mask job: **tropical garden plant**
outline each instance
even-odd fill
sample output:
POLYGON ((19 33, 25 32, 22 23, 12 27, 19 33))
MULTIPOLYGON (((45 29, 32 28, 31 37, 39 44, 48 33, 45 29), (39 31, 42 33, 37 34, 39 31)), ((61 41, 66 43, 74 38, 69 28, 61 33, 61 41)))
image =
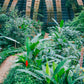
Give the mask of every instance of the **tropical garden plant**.
MULTIPOLYGON (((1 24, 0 29, 0 65, 9 55, 21 52, 24 54, 18 55, 18 57, 15 61, 15 66, 11 66, 14 68, 10 70, 9 74, 6 79, 5 78, 4 84, 28 84, 52 84, 83 84, 84 82, 84 68, 80 67, 79 62, 80 57, 81 45, 83 45, 83 32, 78 29, 78 28, 81 24, 83 28, 83 12, 81 12, 81 14, 71 22, 71 21, 64 25, 64 21, 62 20, 59 25, 57 21, 53 19, 53 20, 56 24, 56 26, 50 27, 49 30, 49 34, 48 38, 44 39, 41 34, 41 30, 40 28, 42 24, 40 21, 38 21, 32 20, 27 17, 23 16, 22 18, 20 14, 18 16, 18 11, 13 11, 11 12, 6 14, 2 13, 0 13, 0 22, 4 22, 2 23, 0 23, 1 24), (15 47, 21 47, 19 46, 24 46, 21 48, 17 48, 15 47), (12 48, 9 46, 14 46, 15 48, 12 48), (3 47, 8 46, 5 48, 3 47), (80 24, 77 23, 79 22, 80 24), (26 42, 25 40, 26 38, 26 42)), ((71 3, 70 5, 72 5, 71 3)))
POLYGON ((83 84, 83 80, 84 76, 83 69, 81 69, 79 65, 78 66, 80 55, 79 49, 81 48, 77 48, 77 44, 72 42, 73 40, 68 38, 64 35, 62 34, 65 32, 63 28, 63 19, 60 24, 60 26, 56 21, 57 26, 52 29, 51 30, 51 34, 50 32, 51 38, 49 38, 47 42, 46 40, 45 39, 41 39, 41 40, 37 38, 41 35, 39 34, 30 41, 30 40, 28 37, 26 40, 26 52, 24 52, 24 54, 20 56, 18 56, 18 60, 17 58, 16 63, 20 63, 21 66, 21 64, 26 68, 20 69, 18 69, 16 70, 22 72, 20 73, 25 73, 32 76, 33 77, 35 78, 33 79, 37 79, 41 81, 46 84, 78 84, 76 83, 81 84, 81 83, 83 84), (77 68, 79 68, 79 71, 77 71, 77 68), (44 42, 43 42, 44 40, 46 41, 44 42), (40 46, 40 50, 39 48, 40 46))

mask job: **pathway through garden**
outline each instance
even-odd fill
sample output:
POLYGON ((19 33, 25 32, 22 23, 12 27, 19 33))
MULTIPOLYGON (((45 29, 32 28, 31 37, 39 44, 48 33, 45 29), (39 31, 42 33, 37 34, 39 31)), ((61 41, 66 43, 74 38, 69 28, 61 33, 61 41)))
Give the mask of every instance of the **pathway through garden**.
MULTIPOLYGON (((18 57, 16 56, 19 55, 23 54, 21 52, 20 54, 16 54, 16 55, 7 57, 7 59, 1 64, 0 69, 0 84, 3 84, 3 81, 6 77, 8 73, 8 72, 13 64, 14 64, 14 60, 18 57)), ((47 36, 50 34, 46 33, 45 34, 44 39, 49 37, 47 36)))
POLYGON ((8 72, 13 64, 14 64, 14 62, 17 57, 17 55, 19 55, 21 54, 16 54, 16 55, 7 57, 7 59, 1 64, 0 69, 0 84, 3 84, 3 81, 6 77, 8 73, 8 72))

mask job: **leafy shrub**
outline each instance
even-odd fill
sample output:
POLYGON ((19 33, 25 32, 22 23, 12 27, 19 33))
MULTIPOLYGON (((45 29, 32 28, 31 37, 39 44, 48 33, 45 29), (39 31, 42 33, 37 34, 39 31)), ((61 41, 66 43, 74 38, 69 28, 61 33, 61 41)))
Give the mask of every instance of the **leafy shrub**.
POLYGON ((20 68, 25 68, 23 66, 19 66, 19 67, 12 68, 9 72, 9 74, 6 79, 5 79, 3 84, 44 84, 42 82, 36 79, 29 75, 25 73, 18 72, 17 69, 20 68))
POLYGON ((83 19, 84 15, 84 11, 82 11, 79 15, 79 16, 74 18, 72 22, 71 20, 70 22, 65 24, 67 27, 68 25, 70 29, 75 29, 83 33, 84 33, 84 17, 83 19))
POLYGON ((54 47, 52 47, 56 54, 60 55, 64 57, 76 56, 75 60, 77 58, 78 61, 80 55, 79 50, 81 47, 82 43, 81 39, 83 39, 79 36, 80 34, 78 31, 69 29, 69 27, 65 27, 65 29, 62 25, 62 27, 58 25, 58 26, 52 28, 50 32, 52 37, 53 43, 52 42, 53 46, 54 47), (80 43, 77 43, 78 42, 80 43))
MULTIPOLYGON (((37 34, 37 33, 41 32, 41 27, 42 23, 39 21, 34 21, 30 19, 29 18, 24 16, 20 16, 20 13, 19 15, 17 9, 16 11, 12 11, 5 14, 0 14, 1 18, 0 16, 1 23, 2 21, 3 23, 4 23, 2 27, 2 23, 1 24, 1 26, 0 31, 1 29, 0 33, 5 36, 9 37, 16 40, 22 44, 24 44, 24 42, 26 38, 26 37, 30 37, 31 38, 37 34), (2 20, 3 18, 3 21, 2 20)), ((10 45, 14 46, 13 45, 12 41, 11 43, 7 41, 5 45, 5 46, 10 45)))
POLYGON ((8 22, 8 16, 5 14, 0 14, 0 24, 4 24, 7 20, 8 22))
POLYGON ((27 53, 22 54, 24 55, 19 56, 17 61, 16 62, 16 63, 20 63, 24 65, 26 65, 26 67, 31 67, 31 65, 35 64, 35 60, 37 56, 38 58, 38 56, 41 50, 42 52, 43 48, 40 48, 38 47, 41 41, 40 41, 38 37, 42 34, 39 34, 30 41, 30 39, 28 37, 26 40, 26 49, 27 53), (26 63, 26 62, 28 62, 27 66, 26 63))
MULTIPOLYGON (((78 84, 81 84, 81 83, 83 84, 83 78, 84 78, 83 73, 81 73, 81 75, 78 75, 79 73, 76 72, 77 71, 78 66, 75 68, 75 66, 74 67, 71 66, 71 67, 69 66, 70 60, 66 59, 60 62, 59 64, 56 64, 54 61, 51 67, 49 66, 48 62, 46 63, 46 66, 43 66, 41 70, 38 70, 37 69, 36 70, 34 69, 34 71, 32 72, 32 71, 29 71, 29 69, 18 69, 18 71, 22 72, 22 73, 26 73, 32 75, 34 77, 42 81, 44 81, 45 79, 46 83, 45 84, 47 83, 47 84, 77 84, 76 82, 78 82, 78 84), (76 75, 78 75, 77 77, 76 75), (81 82, 79 80, 81 80, 81 82), (75 74, 77 74, 75 75, 75 74), (75 76, 75 77, 74 76, 75 76), (43 79, 43 80, 42 79, 43 79)), ((81 71, 79 67, 79 72, 81 71)))

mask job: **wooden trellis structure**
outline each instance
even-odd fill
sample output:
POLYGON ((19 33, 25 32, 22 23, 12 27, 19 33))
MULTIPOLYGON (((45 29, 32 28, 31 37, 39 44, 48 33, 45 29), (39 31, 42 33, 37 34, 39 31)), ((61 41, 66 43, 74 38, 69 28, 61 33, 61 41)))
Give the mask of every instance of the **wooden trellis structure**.
MULTIPOLYGON (((66 0, 0 0, 1 5, 3 10, 5 10, 9 11, 7 10, 11 11, 15 9, 16 8, 18 8, 19 11, 24 11, 22 10, 26 11, 24 13, 31 18, 35 20, 39 20, 39 18, 42 18, 40 20, 46 23, 47 25, 48 23, 51 24, 49 23, 53 24, 52 18, 56 19, 59 23, 61 19, 65 20, 65 21, 69 19, 71 19, 75 16, 74 15, 72 8, 69 9, 69 11, 65 5, 66 0), (39 13, 40 11, 40 15, 41 13, 44 17, 39 16, 38 12, 39 13)), ((79 5, 83 5, 84 1, 84 0, 77 0, 77 1, 79 5)))

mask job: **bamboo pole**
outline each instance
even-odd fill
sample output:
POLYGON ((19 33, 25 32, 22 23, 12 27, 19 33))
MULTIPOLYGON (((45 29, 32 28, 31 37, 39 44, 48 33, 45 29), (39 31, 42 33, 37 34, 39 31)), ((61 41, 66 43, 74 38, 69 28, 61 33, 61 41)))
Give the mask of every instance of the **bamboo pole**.
POLYGON ((77 1, 79 5, 83 5, 83 1, 81 0, 77 0, 77 1))
POLYGON ((56 0, 56 4, 57 16, 57 20, 59 23, 62 19, 62 9, 61 4, 61 0, 56 0))
POLYGON ((32 5, 32 0, 27 0, 26 3, 26 16, 29 16, 30 18, 30 14, 32 5))
POLYGON ((33 19, 36 20, 38 15, 39 6, 40 4, 40 0, 35 0, 34 8, 33 19))
POLYGON ((19 0, 13 0, 12 5, 11 3, 10 11, 14 10, 16 5, 18 1, 19 0))
POLYGON ((10 0, 5 0, 2 8, 3 11, 6 10, 9 4, 10 0))

